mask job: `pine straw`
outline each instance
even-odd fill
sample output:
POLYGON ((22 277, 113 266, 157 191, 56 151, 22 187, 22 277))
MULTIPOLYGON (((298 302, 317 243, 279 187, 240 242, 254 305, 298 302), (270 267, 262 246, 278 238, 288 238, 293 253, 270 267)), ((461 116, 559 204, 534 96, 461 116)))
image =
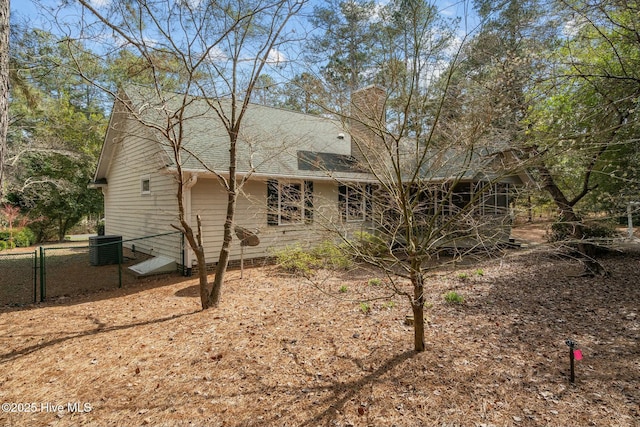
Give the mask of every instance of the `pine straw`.
POLYGON ((537 253, 492 261, 468 268, 439 273, 430 279, 428 299, 427 351, 417 354, 412 349, 412 328, 403 323, 410 310, 405 299, 387 297, 383 288, 367 283, 374 275, 360 271, 326 279, 315 287, 302 279, 282 276, 273 266, 246 270, 242 281, 238 271, 230 272, 220 308, 200 312, 196 281, 171 278, 19 310, 0 312, 0 402, 36 403, 37 413, 0 413, 0 425, 21 426, 57 425, 134 426, 226 425, 231 426, 331 426, 430 425, 499 426, 570 425, 631 426, 640 424, 640 369, 638 305, 640 290, 634 279, 640 266, 637 256, 612 256, 602 262, 612 273, 611 278, 579 279, 580 265, 574 261, 537 253), (571 386, 568 377, 568 348, 563 341, 570 337, 577 341, 585 356, 576 366, 576 384, 571 386), (91 412, 47 411, 44 402, 66 406, 68 402, 90 403, 91 412), (463 305, 445 304, 442 294, 454 290, 466 298, 463 305), (371 296, 371 314, 364 314, 358 301, 371 296))

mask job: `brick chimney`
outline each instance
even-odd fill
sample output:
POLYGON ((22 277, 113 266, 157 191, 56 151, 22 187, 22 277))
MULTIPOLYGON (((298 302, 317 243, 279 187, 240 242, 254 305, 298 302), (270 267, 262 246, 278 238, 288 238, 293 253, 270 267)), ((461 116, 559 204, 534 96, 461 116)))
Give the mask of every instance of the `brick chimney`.
POLYGON ((383 152, 379 149, 382 145, 384 132, 386 124, 386 113, 385 109, 386 93, 385 89, 376 85, 371 85, 352 92, 351 105, 350 130, 352 139, 351 144, 351 155, 366 168, 368 162, 372 164, 377 164, 381 159, 383 152))

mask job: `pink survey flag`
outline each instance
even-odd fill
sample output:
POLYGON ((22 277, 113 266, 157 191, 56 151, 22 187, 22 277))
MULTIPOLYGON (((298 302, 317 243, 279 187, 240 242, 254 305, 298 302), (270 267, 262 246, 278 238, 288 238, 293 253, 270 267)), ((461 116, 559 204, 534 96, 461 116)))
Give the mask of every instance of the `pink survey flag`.
POLYGON ((582 357, 582 353, 580 349, 575 349, 574 351, 573 349, 574 359, 577 360, 581 360, 583 356, 582 357))

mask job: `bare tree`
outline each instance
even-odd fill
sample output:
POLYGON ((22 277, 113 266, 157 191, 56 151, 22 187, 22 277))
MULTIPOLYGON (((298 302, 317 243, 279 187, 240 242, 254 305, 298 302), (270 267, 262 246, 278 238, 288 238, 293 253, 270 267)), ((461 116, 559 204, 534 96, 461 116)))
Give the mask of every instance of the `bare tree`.
POLYGON ((388 290, 406 298, 413 312, 414 350, 425 351, 425 329, 424 316, 425 292, 434 269, 472 253, 492 251, 508 240, 511 221, 508 201, 514 196, 515 184, 524 182, 517 159, 508 149, 507 141, 494 138, 487 131, 479 117, 475 127, 453 129, 447 119, 455 107, 451 79, 459 67, 461 44, 452 44, 451 34, 446 32, 434 6, 426 1, 408 2, 396 1, 389 4, 389 29, 382 41, 388 64, 380 73, 389 87, 370 86, 351 93, 350 109, 339 114, 351 136, 351 158, 357 170, 364 173, 364 177, 338 181, 342 220, 332 229, 340 236, 347 251, 360 260, 384 272, 388 290))
MULTIPOLYGON (((161 143, 170 150, 175 165, 178 187, 176 196, 179 210, 179 228, 184 234, 197 259, 200 284, 200 296, 203 309, 216 306, 219 302, 233 236, 233 226, 238 192, 251 174, 245 174, 239 179, 237 172, 237 147, 249 101, 265 67, 281 60, 279 52, 286 40, 287 24, 299 11, 307 0, 182 1, 161 0, 153 1, 113 1, 108 7, 98 8, 89 0, 78 0, 87 16, 83 22, 81 35, 86 36, 93 32, 97 40, 110 33, 115 36, 115 51, 133 53, 143 73, 137 76, 150 89, 147 93, 149 97, 147 105, 134 105, 123 94, 110 87, 102 86, 112 94, 129 114, 161 136, 161 143), (208 281, 202 233, 198 225, 196 230, 186 215, 183 193, 191 178, 182 168, 186 156, 199 159, 203 168, 215 174, 228 195, 223 241, 216 266, 215 280, 210 287, 208 281), (185 142, 185 124, 194 114, 190 109, 196 97, 206 102, 215 120, 222 124, 228 134, 229 167, 224 173, 211 167, 196 153, 190 152, 185 142)), ((208 113, 198 112, 198 116, 208 113)))
MULTIPOLYGON (((341 208, 344 221, 339 229, 344 245, 353 256, 384 272, 389 290, 408 299, 413 314, 414 348, 417 352, 425 350, 424 310, 425 300, 424 296, 433 270, 472 254, 497 253, 501 245, 508 242, 511 223, 510 202, 515 195, 515 183, 522 184, 526 179, 519 169, 520 164, 511 152, 499 146, 476 145, 459 145, 439 140, 433 132, 428 139, 415 139, 385 123, 383 109, 387 96, 381 88, 370 88, 355 93, 349 117, 354 156, 360 169, 367 172, 374 179, 360 182, 340 182, 341 208), (349 227, 350 215, 354 218, 361 215, 366 218, 365 228, 353 229, 349 227)), ((435 105, 434 125, 438 121, 444 104, 435 105)))

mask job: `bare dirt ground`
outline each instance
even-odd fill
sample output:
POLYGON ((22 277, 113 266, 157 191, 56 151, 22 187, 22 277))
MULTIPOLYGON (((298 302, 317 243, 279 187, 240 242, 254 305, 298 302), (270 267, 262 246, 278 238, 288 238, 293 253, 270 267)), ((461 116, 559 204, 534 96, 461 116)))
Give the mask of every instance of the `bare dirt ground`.
MULTIPOLYGON (((612 276, 583 279, 581 263, 545 249, 510 250, 506 256, 436 273, 429 280, 425 353, 412 350, 412 328, 403 322, 411 310, 406 301, 369 282, 377 274, 363 270, 327 275, 314 285, 300 278, 284 276, 273 266, 245 270, 243 280, 235 270, 229 273, 220 308, 201 312, 195 280, 172 276, 162 277, 116 289, 20 308, 0 310, 0 425, 13 426, 184 426, 189 425, 218 426, 446 426, 640 426, 640 288, 637 281, 640 255, 634 252, 608 255, 601 260, 612 276), (576 383, 570 384, 567 338, 575 339, 585 358, 576 363, 576 383), (454 290, 464 297, 464 304, 446 304, 442 294, 454 290), (366 299, 370 306, 368 314, 361 303, 366 299)), ((529 229, 528 238, 535 240, 541 230, 529 229)))

